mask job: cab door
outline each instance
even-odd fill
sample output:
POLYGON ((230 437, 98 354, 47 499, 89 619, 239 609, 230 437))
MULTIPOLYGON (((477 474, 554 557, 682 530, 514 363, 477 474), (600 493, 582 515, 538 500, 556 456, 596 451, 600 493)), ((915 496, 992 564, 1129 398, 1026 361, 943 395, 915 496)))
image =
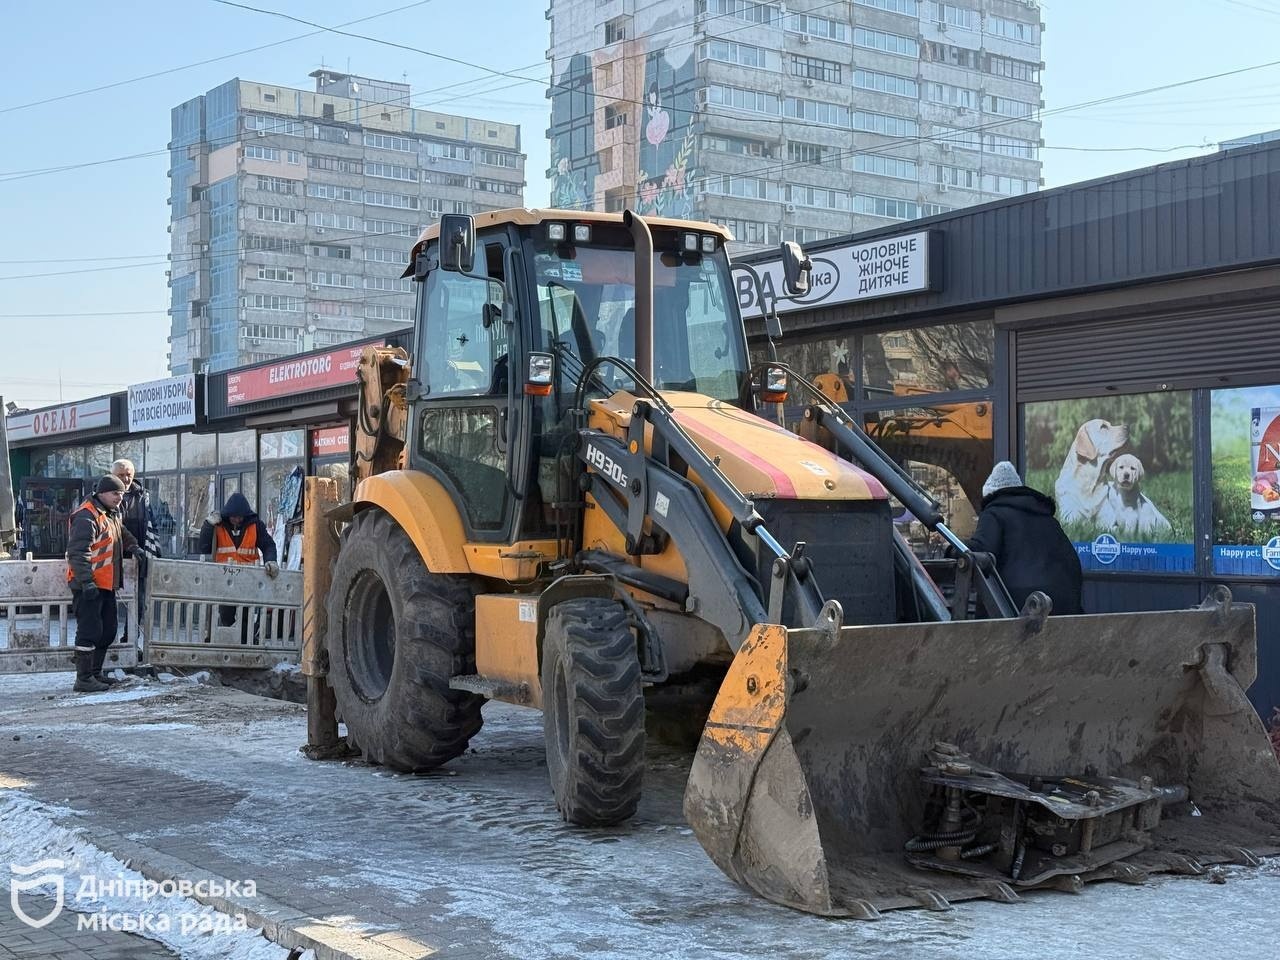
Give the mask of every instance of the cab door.
POLYGON ((501 286, 482 277, 502 280, 507 242, 504 238, 482 239, 472 277, 440 269, 432 248, 426 254, 433 263, 421 284, 415 370, 418 400, 414 406, 410 451, 412 466, 436 477, 451 493, 458 506, 469 540, 502 542, 509 539, 513 509, 509 471, 510 454, 508 440, 512 319, 502 314, 515 308, 505 303, 501 286))

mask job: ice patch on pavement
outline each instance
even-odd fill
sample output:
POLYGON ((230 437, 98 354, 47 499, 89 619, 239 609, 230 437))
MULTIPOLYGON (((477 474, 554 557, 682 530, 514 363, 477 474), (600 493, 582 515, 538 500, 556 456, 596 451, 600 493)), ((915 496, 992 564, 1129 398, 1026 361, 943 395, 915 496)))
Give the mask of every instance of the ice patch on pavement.
MULTIPOLYGON (((0 791, 0 863, 26 865, 44 861, 61 861, 65 908, 84 914, 116 914, 134 918, 143 912, 154 918, 169 916, 168 930, 157 929, 157 923, 131 932, 161 943, 178 953, 185 960, 222 960, 231 956, 240 960, 286 960, 290 951, 265 939, 259 930, 227 931, 228 916, 194 900, 175 895, 146 899, 111 895, 78 897, 87 889, 86 880, 92 878, 92 887, 101 888, 108 884, 136 890, 146 879, 139 873, 80 837, 81 831, 61 826, 54 818, 69 815, 70 811, 39 803, 19 792, 0 791), (213 932, 201 932, 201 927, 211 931, 220 918, 224 927, 213 932)), ((55 880, 34 888, 51 900, 56 894, 55 880)), ((31 912, 38 917, 48 912, 46 904, 31 912)), ((308 949, 299 960, 314 960, 314 953, 308 949)))
POLYGON ((279 674, 293 675, 301 673, 301 668, 299 664, 287 662, 279 662, 272 667, 272 672, 279 674))

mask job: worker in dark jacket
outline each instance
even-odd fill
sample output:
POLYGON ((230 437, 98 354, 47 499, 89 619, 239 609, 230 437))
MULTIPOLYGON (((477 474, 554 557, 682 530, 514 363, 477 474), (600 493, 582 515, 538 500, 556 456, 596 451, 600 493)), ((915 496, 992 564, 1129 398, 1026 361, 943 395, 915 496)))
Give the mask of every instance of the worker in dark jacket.
MULTIPOLYGON (((120 507, 121 521, 136 541, 144 547, 146 556, 138 556, 137 608, 140 622, 145 622, 148 558, 161 556, 156 528, 151 509, 149 492, 136 478, 136 468, 132 461, 123 458, 113 461, 112 474, 126 486, 120 507)), ((127 621, 122 639, 127 641, 129 637, 127 621)))
POLYGON ((983 500, 975 534, 967 543, 972 550, 991 554, 1015 604, 1020 608, 1032 591, 1041 591, 1051 597, 1053 614, 1082 614, 1082 572, 1077 551, 1055 517, 1056 505, 1053 499, 1025 485, 1011 462, 998 462, 983 487, 983 500))
MULTIPOLYGON (((260 556, 269 577, 278 576, 277 547, 266 526, 258 517, 245 497, 238 491, 229 497, 219 513, 210 514, 200 531, 199 550, 202 560, 220 563, 257 564, 260 556)), ((227 627, 235 621, 237 606, 219 605, 219 623, 227 627)))
POLYGON ((122 524, 118 510, 124 491, 124 484, 112 474, 98 480, 94 494, 84 501, 70 516, 66 557, 68 583, 72 592, 72 606, 76 619, 75 653, 76 671, 75 692, 101 692, 115 682, 102 672, 108 649, 115 640, 118 626, 116 595, 122 584, 124 555, 145 552, 122 524))

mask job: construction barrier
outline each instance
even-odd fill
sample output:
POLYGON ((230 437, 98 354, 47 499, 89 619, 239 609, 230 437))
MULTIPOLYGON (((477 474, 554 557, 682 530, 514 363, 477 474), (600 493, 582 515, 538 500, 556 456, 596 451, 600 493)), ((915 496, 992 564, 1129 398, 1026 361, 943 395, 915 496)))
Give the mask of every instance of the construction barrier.
MULTIPOLYGON (((66 580, 66 563, 62 560, 2 560, 0 564, 0 674, 31 673, 74 669, 75 617, 71 610, 72 596, 66 580)), ((122 637, 109 649, 105 669, 135 667, 139 659, 133 639, 139 637, 136 598, 137 572, 135 563, 125 561, 123 589, 117 593, 122 637)))
POLYGON ((271 668, 281 663, 298 663, 301 651, 302 572, 280 569, 276 578, 269 577, 264 566, 153 559, 149 564, 146 605, 142 625, 144 659, 159 670, 169 667, 271 668))

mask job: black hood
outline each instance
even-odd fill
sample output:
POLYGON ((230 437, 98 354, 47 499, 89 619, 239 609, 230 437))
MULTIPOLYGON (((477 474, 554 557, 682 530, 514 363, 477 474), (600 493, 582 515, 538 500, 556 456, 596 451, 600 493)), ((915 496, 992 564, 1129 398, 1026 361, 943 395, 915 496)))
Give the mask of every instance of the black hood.
POLYGON ((247 521, 257 517, 255 512, 245 497, 241 493, 237 492, 229 496, 221 511, 223 519, 238 515, 244 517, 247 521))
POLYGON ((1052 498, 1030 487, 1019 486, 1000 489, 985 497, 982 502, 982 508, 997 504, 1002 507, 1019 510, 1025 512, 1053 517, 1056 511, 1056 503, 1052 498))

